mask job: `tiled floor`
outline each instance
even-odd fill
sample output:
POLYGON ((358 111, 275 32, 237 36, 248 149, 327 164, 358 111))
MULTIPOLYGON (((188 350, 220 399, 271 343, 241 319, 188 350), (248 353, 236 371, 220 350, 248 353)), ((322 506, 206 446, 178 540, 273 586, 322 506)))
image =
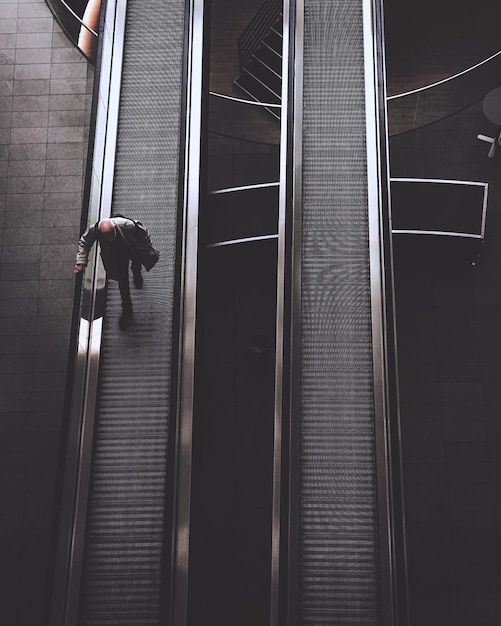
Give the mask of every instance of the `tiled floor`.
POLYGON ((0 621, 11 626, 39 626, 46 572, 65 381, 74 284, 72 269, 76 241, 79 231, 93 72, 58 27, 44 1, 0 0, 0 240, 2 245, 0 263, 0 621))

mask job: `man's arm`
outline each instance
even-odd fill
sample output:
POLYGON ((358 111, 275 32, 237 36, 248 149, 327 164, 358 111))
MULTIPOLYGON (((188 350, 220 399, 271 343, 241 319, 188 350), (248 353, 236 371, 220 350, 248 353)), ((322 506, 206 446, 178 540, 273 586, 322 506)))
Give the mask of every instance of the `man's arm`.
POLYGON ((74 273, 76 274, 82 271, 86 267, 90 250, 96 239, 97 234, 95 224, 86 230, 79 239, 78 248, 74 269, 74 273))

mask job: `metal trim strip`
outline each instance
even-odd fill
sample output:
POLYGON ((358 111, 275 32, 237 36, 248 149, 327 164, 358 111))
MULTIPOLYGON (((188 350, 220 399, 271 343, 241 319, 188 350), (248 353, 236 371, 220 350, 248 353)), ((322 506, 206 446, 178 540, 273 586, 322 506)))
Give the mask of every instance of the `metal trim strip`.
POLYGON ((398 595, 401 588, 397 579, 400 573, 397 564, 397 542, 403 538, 397 536, 395 518, 394 500, 396 487, 391 448, 392 411, 398 410, 398 385, 396 364, 396 337, 394 321, 394 299, 392 277, 393 273, 389 208, 389 197, 390 187, 389 174, 384 45, 382 10, 382 0, 363 0, 363 22, 366 112, 366 137, 369 233, 369 257, 371 292, 373 368, 377 495, 381 582, 381 621, 386 626, 404 626, 408 617, 401 612, 402 600, 398 595), (388 221, 385 220, 385 206, 388 210, 388 221))
POLYGON ((458 185, 479 186, 487 186, 487 183, 483 182, 475 181, 470 181, 454 179, 445 179, 423 178, 419 178, 391 177, 389 182, 399 182, 422 183, 433 183, 454 184, 458 185))
POLYGON ((178 626, 185 626, 187 622, 189 553, 191 500, 192 442, 194 403, 195 348, 198 264, 198 220, 200 196, 201 146, 204 62, 203 58, 205 10, 204 0, 189 0, 186 5, 187 21, 186 117, 185 121, 184 172, 183 188, 180 305, 179 352, 179 378, 177 402, 178 418, 177 449, 177 497, 173 533, 173 593, 172 622, 178 626))
POLYGON ((215 195, 235 192, 251 190, 264 188, 275 187, 280 187, 280 181, 277 182, 263 183, 257 184, 234 187, 215 190, 210 192, 209 195, 215 195))
POLYGON ((282 105, 275 103, 269 103, 244 99, 217 93, 218 92, 209 92, 209 95, 215 97, 241 103, 243 104, 247 104, 255 106, 261 106, 269 108, 274 108, 281 109, 282 105))
POLYGON ((392 232, 393 235, 405 234, 420 235, 425 235, 442 236, 482 240, 484 235, 479 234, 475 234, 443 231, 425 230, 401 229, 393 229, 392 232))
POLYGON ((276 234, 271 234, 269 235, 264 235, 260 236, 243 238, 212 243, 207 245, 206 248, 215 248, 225 246, 245 243, 258 242, 273 239, 278 239, 280 235, 276 234))
POLYGON ((290 348, 288 368, 289 384, 288 392, 289 412, 289 429, 288 452, 289 466, 287 524, 287 563, 288 567, 286 609, 287 613, 285 623, 289 626, 297 626, 299 622, 300 558, 299 550, 300 520, 300 439, 301 413, 301 322, 302 300, 301 286, 302 248, 302 223, 303 111, 304 24, 304 0, 295 0, 294 5, 293 62, 293 82, 291 86, 293 114, 292 127, 292 152, 290 156, 292 199, 291 197, 290 250, 290 325, 289 330, 290 348))
MULTIPOLYGON (((283 459, 284 385, 284 348, 285 332, 284 325, 286 278, 286 236, 288 151, 289 143, 289 115, 282 115, 280 134, 280 161, 278 219, 277 278, 276 301, 276 327, 275 372, 274 429, 272 513, 271 558, 271 583, 270 626, 278 626, 279 618, 281 571, 282 513, 282 471, 283 459)), ((289 75, 290 25, 291 0, 283 0, 282 90, 281 97, 282 111, 289 112, 289 75)))

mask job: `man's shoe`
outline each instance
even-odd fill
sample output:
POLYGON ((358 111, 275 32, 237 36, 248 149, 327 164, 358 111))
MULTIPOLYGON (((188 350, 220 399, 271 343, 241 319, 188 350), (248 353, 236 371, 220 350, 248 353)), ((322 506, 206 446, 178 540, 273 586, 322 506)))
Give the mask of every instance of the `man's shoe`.
POLYGON ((119 320, 119 328, 122 330, 126 330, 130 321, 132 317, 132 308, 130 307, 124 307, 121 316, 119 320))
POLYGON ((141 288, 143 285, 143 277, 141 271, 134 273, 133 277, 134 279, 134 284, 136 288, 141 288))

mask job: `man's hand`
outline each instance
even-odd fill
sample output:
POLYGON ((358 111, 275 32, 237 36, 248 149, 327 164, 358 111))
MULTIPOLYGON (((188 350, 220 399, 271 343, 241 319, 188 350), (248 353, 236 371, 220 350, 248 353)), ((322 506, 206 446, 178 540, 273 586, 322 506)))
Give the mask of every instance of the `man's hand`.
POLYGON ((84 270, 85 266, 86 265, 80 264, 75 264, 74 269, 74 274, 77 274, 84 270))

